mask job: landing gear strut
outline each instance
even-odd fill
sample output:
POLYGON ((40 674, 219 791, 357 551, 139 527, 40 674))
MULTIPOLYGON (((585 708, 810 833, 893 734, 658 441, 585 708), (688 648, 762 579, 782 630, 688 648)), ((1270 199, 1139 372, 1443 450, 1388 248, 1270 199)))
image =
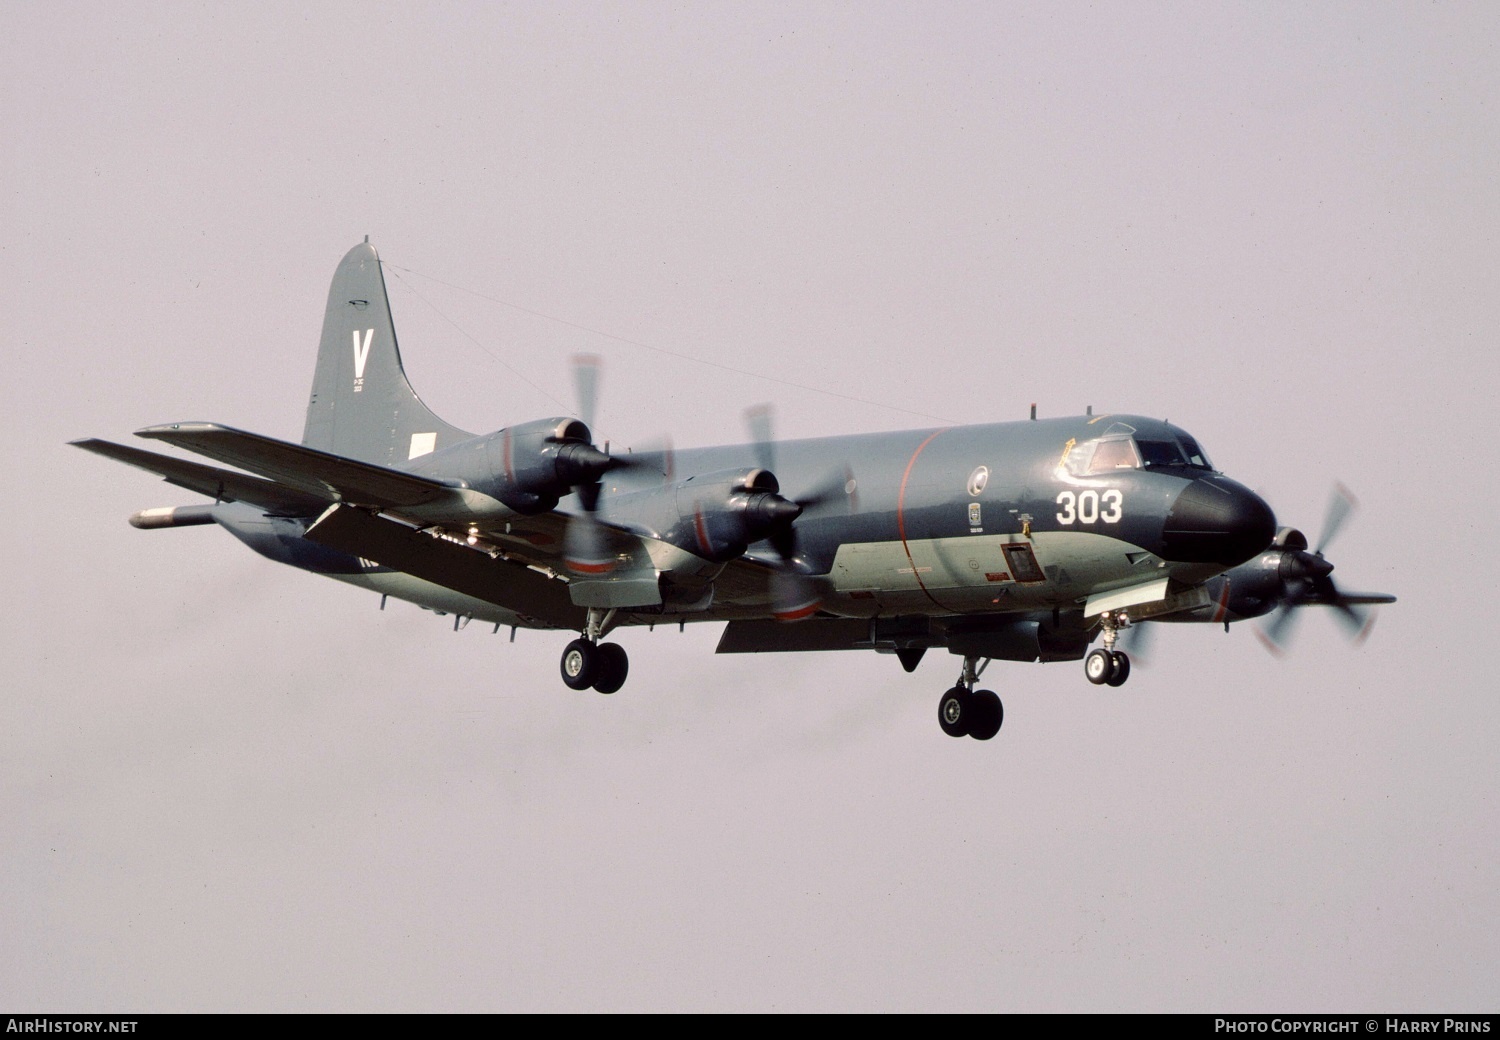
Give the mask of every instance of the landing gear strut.
POLYGON ((1085 673, 1088 681, 1096 685, 1109 685, 1117 688, 1125 683, 1130 673, 1130 659, 1125 653, 1114 649, 1120 627, 1129 625, 1129 617, 1122 612, 1117 613, 1105 612, 1101 618, 1104 646, 1090 651, 1085 660, 1085 673))
POLYGON ((628 657, 623 647, 613 643, 598 643, 599 639, 612 628, 616 612, 589 609, 585 630, 580 638, 572 641, 564 649, 560 663, 560 671, 564 684, 575 690, 593 689, 604 694, 612 694, 622 687, 628 674, 628 657))
POLYGON ((999 697, 992 691, 974 689, 979 676, 990 661, 966 655, 962 672, 957 684, 943 694, 939 704, 939 723, 944 733, 952 737, 968 736, 978 740, 989 740, 997 734, 1003 723, 1003 706, 999 697))

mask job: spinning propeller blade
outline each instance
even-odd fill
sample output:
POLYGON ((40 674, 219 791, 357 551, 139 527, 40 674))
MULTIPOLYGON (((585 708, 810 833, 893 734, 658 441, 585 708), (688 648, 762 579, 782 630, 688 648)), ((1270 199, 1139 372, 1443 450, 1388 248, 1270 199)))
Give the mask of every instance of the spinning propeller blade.
MULTIPOLYGON (((570 518, 564 533, 564 560, 569 570, 581 575, 594 575, 606 573, 614 568, 616 560, 610 549, 607 533, 596 517, 602 485, 599 478, 584 481, 573 486, 583 512, 570 518)), ((597 405, 602 359, 594 354, 575 354, 572 359, 573 380, 579 415, 591 436, 597 405)), ((612 468, 629 465, 627 461, 598 454, 606 460, 599 471, 600 475, 612 468)))
MULTIPOLYGON (((1324 558, 1324 552, 1357 509, 1357 500, 1343 483, 1335 483, 1322 529, 1314 551, 1290 547, 1281 550, 1281 586, 1280 605, 1256 633, 1269 651, 1279 656, 1286 652, 1293 632, 1298 609, 1307 606, 1328 606, 1334 608, 1335 616, 1352 641, 1361 642, 1367 637, 1374 621, 1375 611, 1366 606, 1395 601, 1395 597, 1382 594, 1343 594, 1331 576, 1335 566, 1324 558)), ((1304 539, 1295 544, 1306 545, 1304 539)))
MULTIPOLYGON (((797 559, 798 548, 795 521, 807 511, 842 498, 849 509, 853 507, 856 482, 851 468, 846 466, 832 474, 804 494, 785 500, 790 508, 783 511, 784 519, 768 539, 778 555, 777 568, 771 579, 772 613, 780 621, 795 621, 809 617, 817 611, 821 602, 816 583, 802 568, 797 559)), ((774 474, 776 458, 771 405, 763 404, 746 409, 744 416, 758 466, 774 474)))
POLYGON ((1149 667, 1152 644, 1154 640, 1155 626, 1145 621, 1136 621, 1121 631, 1117 647, 1128 654, 1136 667, 1149 667))
POLYGON ((592 354, 575 354, 572 358, 572 371, 579 418, 592 430, 596 411, 599 383, 602 365, 602 357, 592 354))

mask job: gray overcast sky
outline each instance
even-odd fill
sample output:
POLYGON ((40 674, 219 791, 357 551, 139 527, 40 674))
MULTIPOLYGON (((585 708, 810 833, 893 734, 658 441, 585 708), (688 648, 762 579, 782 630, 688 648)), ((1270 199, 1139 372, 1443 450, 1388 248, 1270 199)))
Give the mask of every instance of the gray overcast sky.
POLYGON ((1496 389, 1500 12, 1493 4, 259 4, 2 3, 0 43, 0 323, 6 379, 5 691, 0 697, 0 1007, 31 1010, 852 1009, 1491 1010, 1500 991, 1500 831, 1493 617, 1499 472, 1485 428, 1496 389), (714 658, 717 629, 625 634, 632 681, 614 698, 566 692, 555 675, 563 634, 491 635, 255 558, 218 529, 138 533, 129 512, 195 498, 63 443, 188 418, 298 436, 329 276, 365 233, 383 253, 409 374, 430 405, 458 425, 479 431, 558 412, 576 350, 608 359, 599 430, 619 444, 669 431, 681 445, 737 440, 744 405, 774 400, 782 436, 924 426, 910 411, 966 423, 1104 408, 1170 417, 1314 539, 1334 480, 1354 488, 1363 508, 1330 552, 1343 586, 1398 594, 1362 648, 1310 610, 1292 656, 1271 659, 1246 627, 1171 627, 1124 690, 1089 687, 1079 665, 995 665, 985 679, 1006 698, 1006 729, 988 745, 942 737, 934 713, 958 661, 933 653, 914 676, 877 654, 714 658), (801 389, 657 354, 637 343, 817 389, 801 389))

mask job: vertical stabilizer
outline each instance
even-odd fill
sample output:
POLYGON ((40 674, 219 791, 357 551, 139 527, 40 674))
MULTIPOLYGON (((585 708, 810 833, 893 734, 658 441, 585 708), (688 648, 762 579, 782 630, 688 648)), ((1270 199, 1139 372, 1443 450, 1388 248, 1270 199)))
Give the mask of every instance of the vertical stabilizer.
POLYGON ((439 419, 418 399, 403 371, 378 253, 366 240, 349 251, 337 268, 330 288, 316 370, 302 444, 364 462, 393 466, 474 436, 439 419))

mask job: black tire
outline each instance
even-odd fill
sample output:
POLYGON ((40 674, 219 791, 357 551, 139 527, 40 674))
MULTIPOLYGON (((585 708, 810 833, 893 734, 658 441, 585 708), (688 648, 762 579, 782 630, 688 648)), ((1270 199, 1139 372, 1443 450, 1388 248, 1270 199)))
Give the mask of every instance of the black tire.
POLYGON ((601 694, 613 694, 622 687, 628 674, 628 655, 622 646, 612 643, 597 645, 597 665, 593 688, 601 694))
POLYGON ((963 737, 969 734, 969 720, 971 709, 971 700, 969 692, 961 686, 955 686, 944 693, 939 703, 939 723, 944 733, 951 737, 963 737))
POLYGON ((560 662, 560 670, 564 684, 575 690, 585 690, 590 688, 594 683, 598 673, 599 655, 597 645, 585 639, 575 639, 565 647, 560 662))
POLYGON ((1102 685, 1109 682, 1115 671, 1115 664, 1113 656, 1110 651, 1099 648, 1090 652, 1085 660, 1085 674, 1091 684, 1102 685))
POLYGON ((1123 685, 1130 675, 1131 665, 1129 657, 1123 652, 1115 650, 1112 654, 1113 662, 1113 673, 1107 681, 1111 687, 1118 687, 1123 685))
POLYGON ((982 690, 972 693, 970 699, 970 712, 969 737, 982 741, 992 739, 1002 727, 1004 714, 1001 700, 993 691, 982 690))

